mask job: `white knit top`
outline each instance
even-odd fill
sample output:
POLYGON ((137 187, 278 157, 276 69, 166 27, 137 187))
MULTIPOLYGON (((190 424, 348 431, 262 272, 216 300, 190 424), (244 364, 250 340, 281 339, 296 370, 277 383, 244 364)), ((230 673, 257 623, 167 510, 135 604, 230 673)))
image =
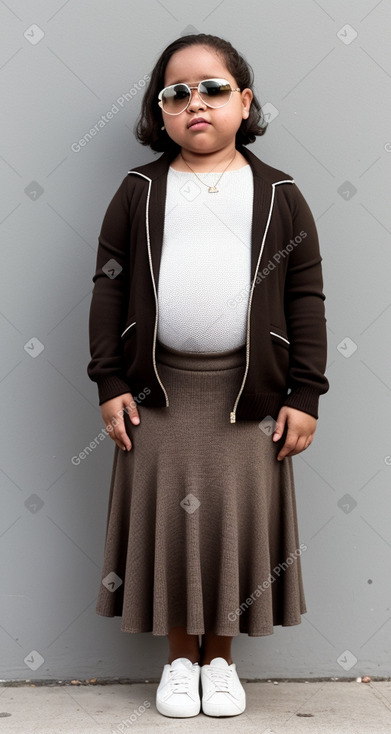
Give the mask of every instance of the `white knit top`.
MULTIPOLYGON (((207 186, 202 184, 192 172, 177 171, 170 166, 168 171, 163 242, 157 292, 159 313, 157 339, 164 344, 177 350, 215 352, 231 349, 246 344, 246 319, 251 273, 251 238, 253 195, 253 177, 250 164, 239 169, 225 172, 217 184, 218 193, 209 193, 207 186)), ((201 173, 197 172, 203 182, 213 185, 219 177, 219 172, 201 173)))

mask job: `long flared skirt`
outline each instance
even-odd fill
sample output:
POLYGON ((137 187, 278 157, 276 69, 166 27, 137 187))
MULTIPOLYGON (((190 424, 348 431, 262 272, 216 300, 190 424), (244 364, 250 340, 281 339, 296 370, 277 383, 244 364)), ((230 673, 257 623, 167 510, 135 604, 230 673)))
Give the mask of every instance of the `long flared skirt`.
POLYGON ((299 540, 292 458, 276 459, 282 442, 272 442, 272 434, 257 420, 230 422, 230 413, 243 378, 245 366, 245 346, 219 353, 174 350, 158 341, 156 351, 157 370, 168 395, 169 407, 151 408, 139 404, 140 425, 134 426, 126 412, 123 419, 133 447, 128 453, 115 446, 109 495, 102 575, 96 606, 99 616, 122 616, 121 631, 130 633, 151 632, 155 635, 166 635, 172 626, 184 625, 188 634, 203 634, 265 636, 273 633, 273 627, 298 625, 306 610, 300 558, 306 547, 299 540))

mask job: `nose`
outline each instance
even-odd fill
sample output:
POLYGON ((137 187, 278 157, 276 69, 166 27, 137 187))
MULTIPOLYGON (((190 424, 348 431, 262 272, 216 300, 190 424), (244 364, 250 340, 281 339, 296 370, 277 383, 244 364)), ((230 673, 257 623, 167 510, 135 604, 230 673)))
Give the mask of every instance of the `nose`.
POLYGON ((198 92, 198 89, 192 87, 191 92, 191 98, 189 102, 188 110, 193 110, 201 108, 205 109, 206 108, 206 104, 205 103, 200 96, 198 92))

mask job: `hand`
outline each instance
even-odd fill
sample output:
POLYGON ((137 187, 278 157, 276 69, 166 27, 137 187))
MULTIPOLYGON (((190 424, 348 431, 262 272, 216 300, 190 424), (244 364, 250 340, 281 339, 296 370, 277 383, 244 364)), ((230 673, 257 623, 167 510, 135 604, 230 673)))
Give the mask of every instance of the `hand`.
POLYGON ((286 422, 287 424, 287 433, 285 442, 278 455, 277 460, 281 460, 287 456, 293 456, 305 450, 312 442, 314 434, 316 429, 317 421, 312 415, 291 407, 286 406, 282 406, 277 417, 276 427, 273 436, 273 441, 279 440, 284 432, 286 422))
POLYGON ((136 404, 133 399, 131 393, 124 393, 114 398, 104 402, 101 406, 101 412, 105 427, 108 431, 110 436, 115 442, 117 446, 123 450, 131 450, 132 444, 126 431, 124 419, 124 410, 128 413, 133 424, 136 425, 140 423, 140 418, 136 404))

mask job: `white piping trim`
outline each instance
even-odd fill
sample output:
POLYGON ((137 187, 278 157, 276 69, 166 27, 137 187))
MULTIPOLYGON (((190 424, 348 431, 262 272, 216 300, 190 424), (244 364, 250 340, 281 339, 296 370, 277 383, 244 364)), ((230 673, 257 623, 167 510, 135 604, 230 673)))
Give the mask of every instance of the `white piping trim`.
POLYGON ((230 423, 236 423, 236 412, 238 403, 244 386, 248 371, 249 363, 250 341, 250 315, 252 300, 256 277, 259 269, 260 263, 264 248, 266 238, 268 231, 275 199, 275 186, 281 183, 294 183, 294 179, 286 179, 288 180, 283 180, 272 183, 272 197, 267 221, 259 255, 251 288, 248 305, 247 316, 246 354, 246 366, 244 376, 232 410, 230 414, 230 423))
POLYGON ((158 320, 158 300, 152 265, 150 246, 150 238, 148 217, 149 211, 149 204, 152 179, 139 172, 131 170, 127 173, 141 176, 149 182, 146 206, 146 229, 148 248, 148 253, 150 269, 151 274, 156 306, 156 312, 154 332, 153 338, 152 355, 154 370, 159 383, 161 386, 165 395, 166 403, 167 408, 169 405, 168 396, 163 384, 158 374, 155 357, 155 350, 157 330, 158 320))
POLYGON ((136 324, 136 321, 133 322, 122 332, 121 337, 122 338, 127 331, 133 326, 136 324))
POLYGON ((290 344, 290 341, 284 337, 272 331, 270 331, 270 334, 275 336, 283 340, 288 344, 290 344))

